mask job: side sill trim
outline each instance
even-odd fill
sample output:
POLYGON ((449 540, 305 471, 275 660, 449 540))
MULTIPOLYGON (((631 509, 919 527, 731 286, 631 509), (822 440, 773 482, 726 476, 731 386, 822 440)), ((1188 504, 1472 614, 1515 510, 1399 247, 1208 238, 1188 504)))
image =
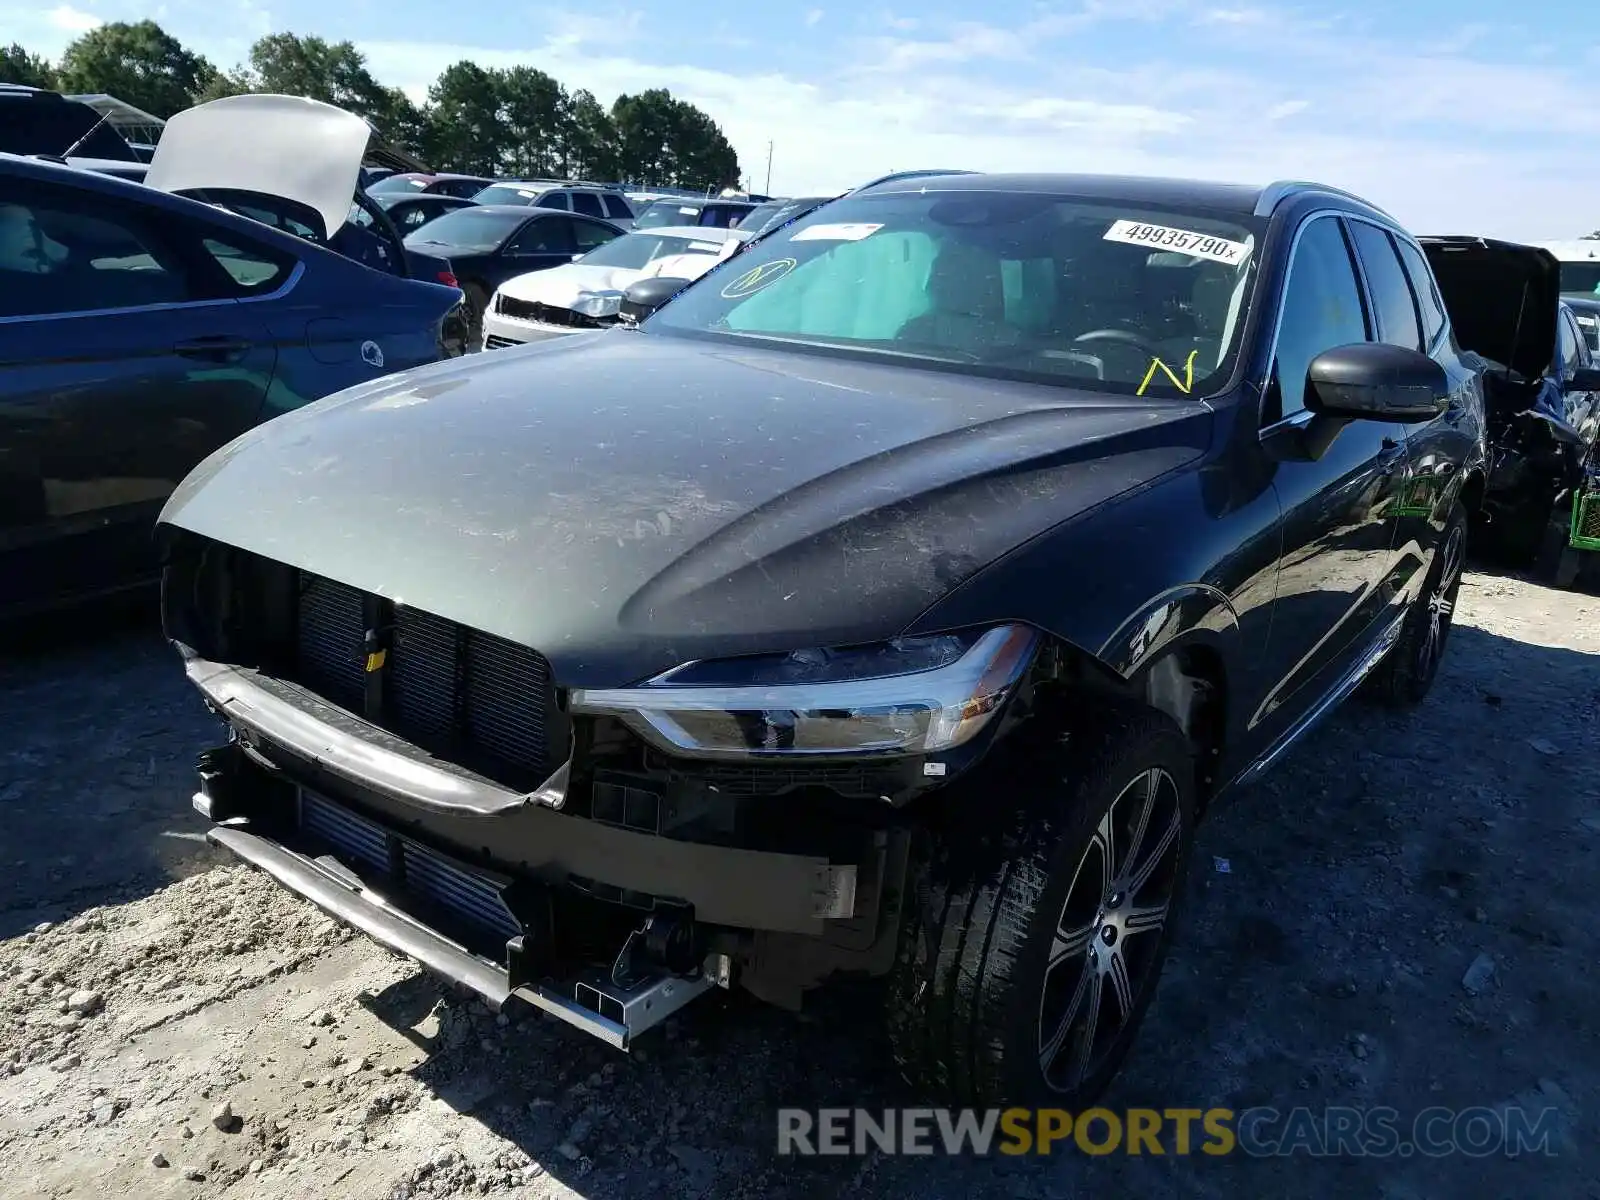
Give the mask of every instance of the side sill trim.
POLYGON ((1398 642, 1404 622, 1410 612, 1409 608, 1392 619, 1375 640, 1373 644, 1328 693, 1324 698, 1314 705, 1262 755, 1246 768, 1235 780, 1236 785, 1246 785, 1255 782, 1268 772, 1301 737, 1315 727, 1371 674, 1398 642))

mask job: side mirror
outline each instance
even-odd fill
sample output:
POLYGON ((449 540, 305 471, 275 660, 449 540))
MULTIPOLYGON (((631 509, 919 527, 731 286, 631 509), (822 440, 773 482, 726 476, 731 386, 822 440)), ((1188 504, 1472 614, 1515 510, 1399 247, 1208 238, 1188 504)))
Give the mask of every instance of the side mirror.
POLYGON ((619 315, 623 321, 635 324, 654 313, 688 285, 690 280, 672 277, 653 277, 636 281, 624 290, 619 315))
POLYGON ((1600 368, 1590 367, 1583 367, 1575 370, 1567 388, 1573 391, 1600 391, 1600 368))
POLYGON ((1346 419, 1364 419, 1400 423, 1430 420, 1448 409, 1450 384, 1442 366, 1420 351, 1385 344, 1364 342, 1335 347, 1315 357, 1308 367, 1305 395, 1306 408, 1317 415, 1346 419))

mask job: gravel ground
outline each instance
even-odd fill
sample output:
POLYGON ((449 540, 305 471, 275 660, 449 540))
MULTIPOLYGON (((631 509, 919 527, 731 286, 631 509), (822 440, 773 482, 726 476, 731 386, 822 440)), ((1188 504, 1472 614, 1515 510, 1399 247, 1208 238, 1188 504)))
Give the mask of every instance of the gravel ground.
POLYGON ((1554 1157, 1285 1159, 1061 1155, 1049 1160, 775 1159, 773 1110, 781 1105, 902 1105, 866 996, 830 992, 802 1019, 719 993, 696 1004, 630 1060, 536 1015, 509 1022, 494 1017, 205 846, 188 804, 193 755, 217 735, 156 633, 135 619, 0 657, 0 1164, 0 1196, 463 1197, 962 1197, 1290 1195, 1312 1197, 1600 1197, 1600 1163, 1592 1150, 1600 1111, 1600 935, 1592 918, 1600 856, 1600 601, 1493 576, 1469 575, 1446 668, 1426 706, 1405 718, 1351 706, 1297 749, 1271 779, 1217 811, 1201 830, 1187 913, 1142 1040, 1107 1104, 1122 1106, 1389 1105, 1408 1117, 1430 1106, 1526 1105, 1560 1112, 1554 1157), (1475 992, 1462 982, 1480 955, 1495 969, 1475 992))

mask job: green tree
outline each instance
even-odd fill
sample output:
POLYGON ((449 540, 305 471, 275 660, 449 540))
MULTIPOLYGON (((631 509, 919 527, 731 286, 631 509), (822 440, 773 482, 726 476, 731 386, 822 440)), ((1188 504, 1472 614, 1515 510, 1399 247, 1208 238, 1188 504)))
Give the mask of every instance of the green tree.
POLYGON ((331 43, 320 37, 281 33, 262 37, 251 46, 249 68, 236 73, 238 81, 239 90, 309 97, 353 112, 369 120, 385 138, 412 147, 420 138, 423 116, 400 89, 383 86, 369 71, 364 55, 349 41, 331 43))
POLYGON ((555 158, 555 168, 560 174, 609 181, 618 176, 617 133, 610 115, 590 91, 580 89, 566 97, 560 119, 560 137, 555 158))
POLYGON ((497 73, 496 89, 500 97, 502 125, 505 133, 501 165, 509 171, 526 176, 547 175, 560 169, 564 115, 568 100, 564 88, 551 76, 535 68, 519 66, 497 73))
POLYGON ((426 156, 436 167, 487 175, 498 174, 506 140, 501 125, 503 75, 498 72, 490 72, 465 59, 447 67, 430 89, 424 144, 426 156))
POLYGON ((135 23, 115 22, 97 27, 79 37, 65 49, 58 74, 59 87, 69 93, 106 93, 164 119, 188 107, 216 74, 215 69, 202 57, 190 51, 152 20, 135 23))
POLYGON ((45 89, 54 89, 56 85, 56 73, 51 63, 42 56, 34 54, 21 45, 15 43, 0 48, 0 82, 45 89))
POLYGON ((236 67, 231 71, 215 71, 194 99, 197 104, 230 96, 251 93, 254 89, 254 82, 248 71, 241 67, 236 67))
POLYGON ((651 89, 637 95, 620 95, 612 107, 616 169, 625 177, 650 183, 705 189, 719 188, 737 183, 740 174, 736 152, 712 119, 694 105, 675 99, 666 89, 651 89))

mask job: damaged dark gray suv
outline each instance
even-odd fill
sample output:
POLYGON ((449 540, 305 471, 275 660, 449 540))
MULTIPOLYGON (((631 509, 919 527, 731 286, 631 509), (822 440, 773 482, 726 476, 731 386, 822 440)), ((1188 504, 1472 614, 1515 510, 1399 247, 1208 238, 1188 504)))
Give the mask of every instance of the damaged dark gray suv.
POLYGON ((1133 1039, 1174 926, 1196 816, 1230 786, 1256 778, 1338 701, 1356 691, 1402 707, 1424 699, 1443 655, 1484 466, 1483 400, 1444 323, 1419 351, 1395 340, 1434 283, 1415 243, 1383 212, 1340 192, 1299 183, 1260 188, 1102 177, 955 175, 883 182, 827 205, 710 273, 636 324, 422 369, 341 393, 244 435, 196 469, 164 511, 164 625, 230 738, 202 757, 196 802, 216 841, 380 942, 501 1004, 530 1003, 620 1048, 711 987, 740 986, 784 1006, 837 973, 886 977, 891 1040, 906 1074, 924 1089, 972 1102, 1084 1102, 1107 1084, 1133 1039))

